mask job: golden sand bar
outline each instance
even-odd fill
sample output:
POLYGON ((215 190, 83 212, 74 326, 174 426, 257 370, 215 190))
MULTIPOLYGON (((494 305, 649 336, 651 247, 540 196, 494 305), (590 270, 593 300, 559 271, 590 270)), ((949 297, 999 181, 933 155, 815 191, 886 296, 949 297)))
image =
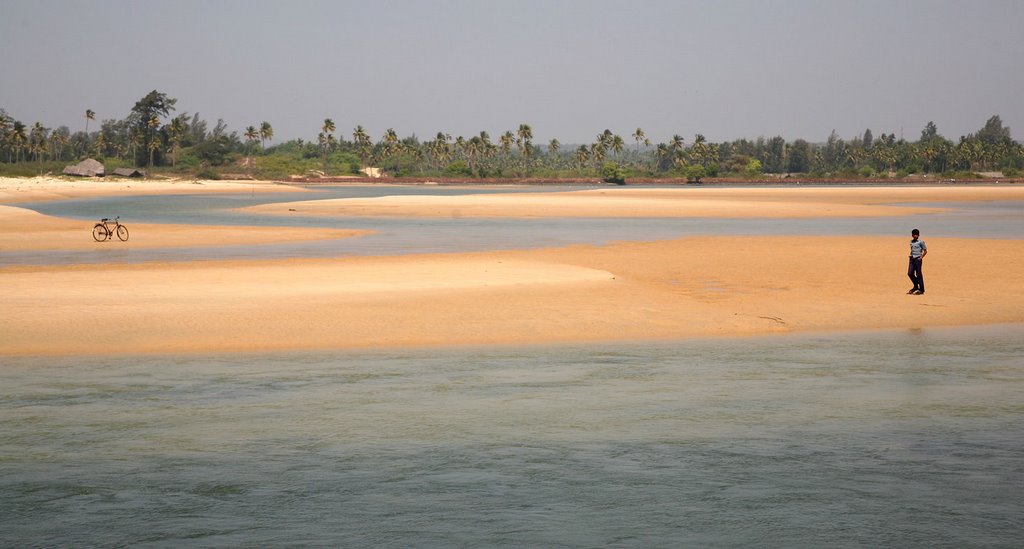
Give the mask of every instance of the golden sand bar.
POLYGON ((255 226, 209 226, 199 225, 126 223, 129 233, 129 240, 121 243, 116 236, 107 241, 98 242, 93 239, 91 230, 96 221, 84 221, 52 217, 30 210, 13 206, 0 206, 0 251, 92 250, 173 247, 193 247, 262 244, 347 238, 369 234, 364 230, 255 226))
MULTIPOLYGON (((1024 240, 938 239, 924 234, 931 248, 924 267, 928 293, 922 296, 906 295, 907 234, 889 237, 833 236, 700 237, 535 250, 316 259, 51 266, 0 266, 0 355, 229 352, 417 346, 567 343, 896 328, 1024 322, 1024 240)), ((880 204, 918 200, 923 201, 1018 200, 1020 187, 814 189, 809 199, 798 189, 714 189, 735 194, 728 200, 805 203, 880 204)))
POLYGON ((278 215, 430 217, 504 217, 527 218, 554 217, 727 217, 804 218, 902 216, 943 211, 944 208, 894 205, 899 204, 1001 200, 1024 200, 1024 186, 959 187, 944 186, 940 187, 863 187, 707 188, 608 188, 563 192, 495 194, 395 196, 317 200, 253 206, 248 210, 278 215))
POLYGON ((166 180, 107 178, 62 178, 49 176, 21 178, 0 177, 0 204, 9 204, 21 202, 131 195, 220 193, 246 193, 303 192, 304 189, 274 182, 259 181, 207 180, 166 180))
POLYGON ((928 294, 908 296, 904 237, 729 237, 572 247, 558 249, 392 257, 58 267, 10 267, 0 270, 0 340, 3 354, 155 353, 575 342, 685 338, 690 337, 1024 322, 1024 242, 960 239, 931 240, 925 270, 928 294))

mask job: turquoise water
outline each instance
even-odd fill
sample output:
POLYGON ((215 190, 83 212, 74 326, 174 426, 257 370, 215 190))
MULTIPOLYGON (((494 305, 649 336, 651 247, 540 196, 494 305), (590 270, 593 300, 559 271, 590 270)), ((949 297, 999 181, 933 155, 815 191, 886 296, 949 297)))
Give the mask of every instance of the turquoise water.
MULTIPOLYGON (((625 240, 659 240, 698 235, 892 235, 902 241, 913 227, 921 228, 926 240, 945 237, 1024 238, 1024 201, 935 205, 955 208, 951 212, 907 217, 828 219, 653 218, 578 219, 572 218, 524 219, 401 219, 346 217, 271 217, 235 211, 242 207, 270 202, 399 194, 446 194, 560 191, 565 187, 497 187, 480 190, 438 187, 365 186, 318 189, 311 193, 115 197, 18 205, 46 214, 83 220, 83 238, 91 240, 89 221, 119 215, 130 228, 132 223, 191 223, 202 224, 322 227, 371 230, 373 235, 340 240, 263 245, 203 247, 160 249, 128 249, 114 245, 81 251, 10 252, 0 247, 0 264, 51 264, 324 257, 477 251, 481 250, 558 247, 576 244, 601 244, 625 240)), ((132 232, 132 239, 145 239, 145 233, 132 232)))
POLYGON ((1024 326, 994 327, 640 344, 177 357, 5 358, 0 373, 0 546, 105 546, 588 547, 1018 547, 1024 516, 1024 326))
MULTIPOLYGON (((1024 518, 1024 325, 971 328, 593 345, 188 356, 20 358, 0 356, 0 547, 118 547, 305 546, 358 547, 1019 547, 1024 518)), ((235 196, 214 197, 141 197, 31 204, 43 213, 88 219, 132 211, 136 222, 179 222, 372 228, 375 237, 311 244, 146 250, 103 248, 91 252, 0 253, 0 263, 12 264, 328 256, 546 246, 705 234, 882 234, 904 241, 911 226, 919 227, 937 250, 944 236, 1024 238, 1024 212, 1020 203, 972 204, 947 214, 889 219, 809 220, 411 220, 264 218, 231 212, 231 208, 283 197, 235 196)), ((332 197, 370 190, 325 190, 320 196, 332 197)))

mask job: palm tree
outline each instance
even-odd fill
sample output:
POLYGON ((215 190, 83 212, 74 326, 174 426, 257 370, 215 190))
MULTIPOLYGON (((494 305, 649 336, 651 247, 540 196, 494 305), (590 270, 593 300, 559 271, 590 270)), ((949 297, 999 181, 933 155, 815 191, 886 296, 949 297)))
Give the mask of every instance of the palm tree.
POLYGON ((482 130, 479 135, 481 146, 482 155, 485 160, 493 158, 497 149, 497 148, 490 140, 488 132, 482 130))
POLYGON ((35 157, 41 168, 48 142, 47 131, 38 121, 32 127, 29 136, 29 152, 35 155, 35 157))
POLYGON ((251 153, 251 144, 259 138, 259 132, 255 126, 249 125, 251 126, 246 127, 244 135, 250 150, 249 152, 251 153))
POLYGON ((27 148, 28 138, 26 132, 26 127, 21 121, 14 121, 11 133, 11 139, 15 154, 15 162, 21 162, 21 153, 27 148))
POLYGON ((590 158, 593 162, 596 169, 600 169, 606 157, 606 149, 599 140, 590 146, 590 158))
POLYGON ((85 126, 85 150, 88 151, 88 143, 89 135, 88 131, 89 125, 89 121, 95 120, 95 112, 88 108, 85 112, 86 125, 85 126))
POLYGON ((467 143, 463 136, 458 136, 455 141, 455 147, 456 155, 464 158, 468 158, 467 143))
POLYGON ((531 141, 533 137, 532 128, 527 124, 520 124, 520 125, 517 131, 517 138, 516 143, 521 152, 524 157, 525 176, 529 178, 529 160, 532 147, 531 141))
POLYGON ((581 174, 582 174, 584 166, 586 165, 589 160, 590 153, 586 145, 580 145, 576 151, 574 155, 574 159, 581 174))
POLYGON ((270 123, 266 121, 262 121, 259 129, 259 133, 261 144, 261 149, 265 148, 265 141, 272 139, 274 134, 273 129, 270 123))
POLYGON ((357 147, 360 158, 363 165, 367 165, 373 147, 371 138, 369 135, 361 125, 357 125, 352 134, 353 140, 357 147))
POLYGON ((381 159, 382 161, 398 153, 400 146, 400 141, 396 131, 392 128, 387 128, 381 142, 383 145, 381 153, 381 159))
POLYGON ((667 145, 663 143, 659 143, 656 148, 657 165, 659 171, 666 171, 668 168, 668 161, 672 154, 672 149, 667 145))
POLYGON ((684 140, 679 134, 674 134, 669 144, 669 149, 672 153, 676 153, 684 147, 684 140))
POLYGON ((613 135, 611 139, 610 146, 617 159, 619 152, 620 154, 624 147, 624 141, 621 137, 617 135, 613 135))
POLYGON ((154 157, 155 151, 159 149, 160 145, 158 137, 155 133, 157 128, 159 128, 160 122, 158 117, 154 115, 150 117, 147 123, 147 127, 149 131, 153 136, 149 142, 148 147, 150 155, 149 162, 149 167, 152 168, 154 163, 154 157))
POLYGON ((334 140, 332 133, 337 129, 332 119, 328 118, 323 121, 322 132, 318 137, 319 142, 322 148, 323 166, 324 173, 327 171, 327 160, 330 146, 331 146, 334 140))
POLYGON ((691 154, 695 160, 705 167, 707 166, 707 161, 709 157, 709 151, 705 136, 701 134, 696 134, 694 143, 691 147, 691 154))
POLYGON ((449 135, 443 132, 438 132, 435 138, 428 146, 428 152, 434 160, 435 165, 435 169, 440 169, 443 165, 447 164, 450 159, 450 149, 448 143, 449 135))
POLYGON ((187 128, 187 124, 185 120, 185 113, 172 119, 168 129, 171 145, 172 157, 172 167, 176 166, 177 155, 180 148, 183 137, 187 128))
POLYGON ((500 136, 499 141, 503 157, 502 168, 504 168, 509 158, 511 147, 515 140, 515 135, 509 130, 500 136))
POLYGON ((554 155, 558 153, 561 144, 557 138, 554 138, 549 141, 548 150, 549 154, 554 155))
POLYGON ((632 135, 637 144, 637 153, 639 156, 639 148, 642 141, 647 145, 649 145, 649 141, 646 137, 645 133, 642 129, 638 127, 632 135))
MULTIPOLYGON (((0 150, 7 147, 9 152, 10 151, 9 140, 10 142, 10 137, 8 133, 8 127, 11 121, 8 118, 1 110, 0 112, 0 150)), ((10 152, 9 153, 9 160, 10 158, 10 152)))
POLYGON ((59 160, 62 158, 63 146, 67 144, 68 140, 67 135, 58 131, 53 131, 49 137, 49 146, 52 158, 59 160))
POLYGON ((336 126, 332 119, 328 118, 323 121, 322 131, 326 134, 331 134, 336 130, 336 126))

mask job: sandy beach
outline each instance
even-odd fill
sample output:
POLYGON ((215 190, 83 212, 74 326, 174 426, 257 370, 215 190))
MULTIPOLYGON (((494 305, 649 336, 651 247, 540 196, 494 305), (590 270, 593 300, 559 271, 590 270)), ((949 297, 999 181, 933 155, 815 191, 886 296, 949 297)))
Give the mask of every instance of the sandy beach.
MULTIPOLYGON (((0 266, 0 355, 230 352, 455 345, 493 345, 738 336, 791 332, 836 331, 1024 322, 1024 240, 929 239, 932 250, 925 262, 927 295, 906 296, 906 235, 884 236, 821 236, 706 237, 532 250, 346 258, 41 266, 0 266)), ((640 215, 664 215, 665 203, 710 203, 701 215, 737 216, 737 204, 753 205, 743 215, 782 216, 813 210, 816 216, 893 215, 932 208, 913 204, 973 200, 1022 200, 1024 187, 873 187, 824 189, 623 189, 553 193, 548 214, 602 215, 593 209, 619 208, 640 215)), ((0 207, 0 230, 12 234, 12 223, 28 236, 17 243, 19 250, 101 245, 83 240, 89 230, 15 207, 0 207)), ((524 207, 537 208, 537 192, 521 201, 505 199, 524 195, 474 195, 471 199, 490 215, 515 215, 524 207)), ((208 228, 228 242, 256 242, 268 235, 259 228, 208 228)), ((430 215, 439 205, 403 196, 402 215, 430 215)), ((294 238, 341 238, 353 232, 296 228, 294 238)), ((173 238, 160 236, 146 245, 179 246, 173 238)), ((323 215, 350 210, 326 203, 323 215)), ((40 200, 30 192, 10 190, 25 200, 40 200)))
POLYGON ((528 218, 555 217, 731 217, 802 218, 901 216, 944 211, 933 203, 1005 200, 1024 200, 1024 186, 939 186, 935 187, 824 187, 717 188, 709 187, 685 188, 607 188, 562 192, 505 194, 499 195, 473 194, 453 196, 390 196, 371 198, 321 200, 252 206, 251 211, 277 215, 431 217, 505 217, 528 218))
POLYGON ((301 188, 264 181, 218 180, 163 180, 120 178, 115 177, 101 178, 65 178, 50 176, 42 176, 30 178, 0 177, 0 204, 11 204, 23 202, 129 195, 257 192, 262 193, 287 192, 303 192, 301 188))

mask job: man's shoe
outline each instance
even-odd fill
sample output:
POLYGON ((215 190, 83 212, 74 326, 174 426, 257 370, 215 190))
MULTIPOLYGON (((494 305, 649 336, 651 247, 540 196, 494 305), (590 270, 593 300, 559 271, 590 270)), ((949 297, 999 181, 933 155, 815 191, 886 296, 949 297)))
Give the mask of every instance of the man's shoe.
POLYGON ((913 293, 913 295, 923 295, 924 293, 924 291, 919 290, 915 290, 913 293))
POLYGON ((913 288, 907 291, 908 296, 909 295, 914 294, 918 291, 916 288, 913 288))

